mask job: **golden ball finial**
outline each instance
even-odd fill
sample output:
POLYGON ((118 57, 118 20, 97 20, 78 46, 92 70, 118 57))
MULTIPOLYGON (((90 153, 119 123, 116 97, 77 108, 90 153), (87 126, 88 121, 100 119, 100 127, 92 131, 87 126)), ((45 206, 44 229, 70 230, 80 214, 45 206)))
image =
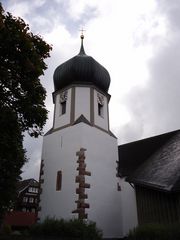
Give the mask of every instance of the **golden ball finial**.
POLYGON ((80 38, 83 40, 84 38, 84 34, 83 34, 85 30, 83 28, 80 30, 81 32, 80 38))

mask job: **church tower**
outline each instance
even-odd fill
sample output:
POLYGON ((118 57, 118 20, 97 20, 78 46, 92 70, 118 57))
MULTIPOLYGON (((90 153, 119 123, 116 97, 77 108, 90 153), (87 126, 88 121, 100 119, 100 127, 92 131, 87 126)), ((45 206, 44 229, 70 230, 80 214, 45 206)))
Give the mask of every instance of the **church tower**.
POLYGON ((76 218, 85 219, 96 222, 98 228, 102 229, 104 237, 122 237, 122 230, 121 194, 117 174, 117 165, 118 155, 117 140, 110 130, 109 125, 109 116, 108 105, 110 98, 108 91, 110 83, 110 77, 108 71, 93 58, 85 53, 83 45, 84 37, 82 33, 81 38, 81 46, 79 54, 67 61, 57 67, 54 73, 54 86, 55 90, 53 94, 54 110, 54 116, 53 127, 45 135, 43 141, 42 157, 40 173, 40 178, 41 188, 39 216, 41 222, 47 217, 54 217, 58 219, 67 219, 76 218))

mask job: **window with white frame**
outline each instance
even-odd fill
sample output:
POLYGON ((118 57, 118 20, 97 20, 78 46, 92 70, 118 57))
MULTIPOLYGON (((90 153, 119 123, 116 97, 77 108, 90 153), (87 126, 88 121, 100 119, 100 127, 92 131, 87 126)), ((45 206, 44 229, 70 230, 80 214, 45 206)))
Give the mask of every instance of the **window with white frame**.
POLYGON ((23 197, 23 201, 24 203, 28 202, 28 197, 23 197))
POLYGON ((36 187, 29 187, 28 191, 32 193, 38 193, 38 188, 36 187))
POLYGON ((35 213, 35 208, 33 208, 32 207, 31 212, 35 213))
POLYGON ((34 198, 30 197, 29 199, 29 203, 33 203, 34 202, 34 198))

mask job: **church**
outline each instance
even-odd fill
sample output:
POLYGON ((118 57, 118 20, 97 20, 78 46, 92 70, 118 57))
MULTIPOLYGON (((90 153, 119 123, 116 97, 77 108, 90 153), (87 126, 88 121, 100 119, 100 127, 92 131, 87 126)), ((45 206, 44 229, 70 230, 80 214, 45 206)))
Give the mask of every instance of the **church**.
POLYGON ((79 54, 58 66, 55 70, 54 75, 54 91, 53 95, 54 109, 54 116, 53 127, 44 135, 40 175, 41 188, 39 217, 42 222, 47 216, 51 217, 68 219, 75 218, 85 219, 96 222, 98 228, 103 230, 104 237, 122 237, 132 228, 137 224, 137 220, 134 190, 128 183, 118 177, 117 171, 118 165, 118 148, 117 139, 110 130, 108 105, 111 96, 108 92, 110 81, 110 76, 107 70, 92 57, 85 54, 83 43, 84 37, 82 33, 81 38, 81 45, 79 54))
MULTIPOLYGON (((179 161, 180 149, 174 145, 179 139, 179 131, 156 137, 118 146, 117 139, 110 129, 109 116, 109 109, 108 105, 111 97, 108 91, 110 84, 110 76, 107 70, 92 57, 86 54, 83 46, 84 36, 85 35, 81 34, 81 41, 80 52, 75 56, 60 65, 55 69, 53 77, 54 83, 53 101, 54 105, 54 112, 53 127, 44 135, 40 172, 40 199, 38 216, 41 222, 47 217, 54 217, 58 219, 67 219, 77 218, 96 222, 97 227, 103 230, 103 238, 122 238, 126 236, 128 232, 141 223, 154 222, 160 222, 172 206, 175 201, 177 208, 179 203, 179 196, 178 192, 180 188, 178 173, 180 166, 179 161), (166 153, 166 157, 162 158, 163 152, 167 152, 168 146, 172 148, 171 155, 166 153), (162 174, 168 166, 171 166, 168 177, 162 174), (165 193, 170 193, 175 190, 176 199, 170 197, 165 193), (176 178, 172 182, 172 174, 176 174, 176 178), (167 189, 162 187, 165 181, 167 185, 167 189), (161 204, 164 198, 167 206, 161 204), (169 186, 176 186, 176 188, 169 188, 169 186), (174 136, 175 143, 171 141, 174 136), (160 164, 164 166, 162 171, 160 164), (177 163, 175 168, 173 163, 177 163), (172 163, 172 158, 175 159, 172 163)), ((172 217, 169 221, 176 221, 180 215, 176 214, 176 217, 172 217)), ((175 214, 176 208, 172 212, 175 214)), ((171 215, 167 215, 168 219, 171 215)))

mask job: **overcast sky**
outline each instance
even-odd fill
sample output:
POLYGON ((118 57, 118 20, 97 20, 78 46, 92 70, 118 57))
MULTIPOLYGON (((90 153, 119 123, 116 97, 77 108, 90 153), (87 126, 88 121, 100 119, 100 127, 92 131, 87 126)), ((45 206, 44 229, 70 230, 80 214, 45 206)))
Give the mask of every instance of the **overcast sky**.
MULTIPOLYGON (((53 46, 53 50, 49 59, 47 59, 48 69, 43 77, 41 77, 42 83, 47 91, 46 105, 49 111, 49 119, 44 129, 44 133, 52 126, 53 106, 51 93, 53 92, 53 74, 56 67, 73 56, 78 54, 80 46, 80 28, 86 29, 84 43, 86 53, 93 57, 109 71, 111 78, 111 83, 109 91, 111 95, 110 108, 110 119, 111 129, 118 138, 118 143, 120 144, 133 141, 174 130, 180 129, 180 109, 179 105, 180 89, 180 0, 63 0, 4 0, 2 3, 5 10, 11 12, 13 15, 22 17, 30 26, 31 31, 42 36, 44 40, 53 46)), ((41 155, 42 137, 37 140, 26 136, 24 143, 29 161, 23 169, 22 178, 33 178, 38 179, 41 155)))

